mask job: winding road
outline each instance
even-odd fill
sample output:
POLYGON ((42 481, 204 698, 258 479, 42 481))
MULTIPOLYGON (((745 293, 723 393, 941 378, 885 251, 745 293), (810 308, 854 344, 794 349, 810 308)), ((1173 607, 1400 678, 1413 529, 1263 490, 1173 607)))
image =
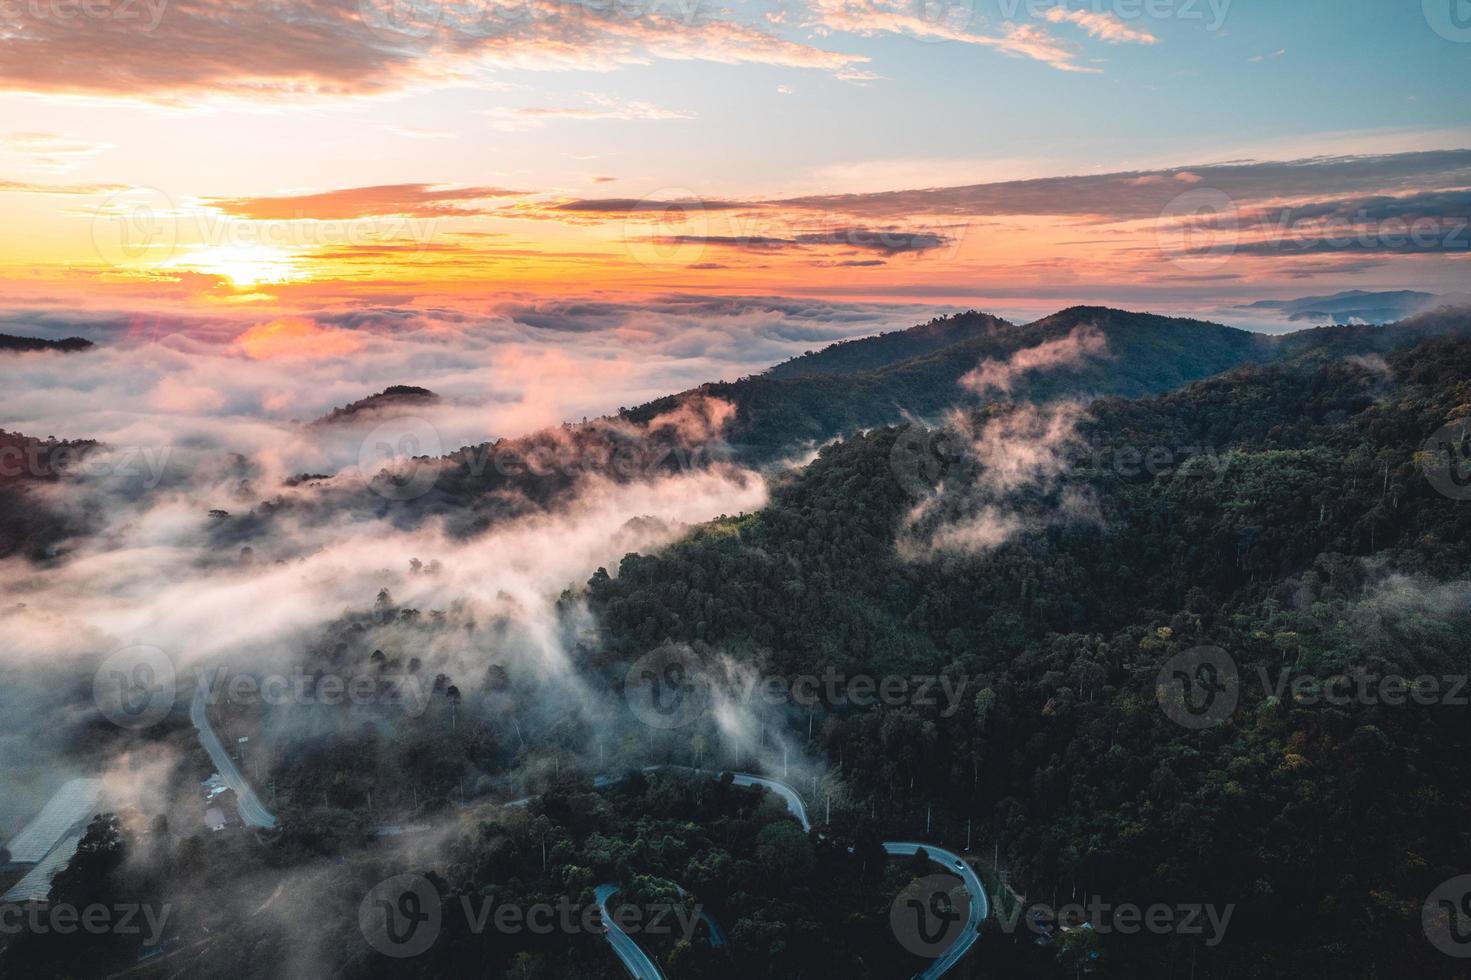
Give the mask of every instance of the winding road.
POLYGON ((965 929, 951 946, 925 970, 917 975, 917 980, 932 980, 941 976, 960 961, 979 937, 979 927, 989 914, 988 898, 983 884, 970 866, 961 856, 933 845, 907 842, 885 842, 883 846, 891 856, 912 856, 922 849, 931 860, 941 865, 945 870, 961 879, 970 895, 968 921, 965 929))
MULTIPOLYGON (((936 863, 962 880, 971 897, 967 927, 951 947, 914 980, 935 980, 945 974, 963 958, 978 938, 978 927, 989 914, 989 903, 984 886, 969 864, 959 855, 933 845, 911 842, 884 842, 885 851, 892 856, 912 856, 922 849, 936 863)), ((240 816, 245 825, 271 830, 277 826, 277 818, 266 809, 214 731, 207 715, 207 689, 202 678, 191 705, 190 718, 223 781, 235 792, 240 816)), ((606 904, 620 889, 616 883, 603 883, 593 890, 607 929, 607 939, 633 980, 667 980, 653 960, 616 924, 606 904)), ((744 787, 760 787, 781 797, 806 833, 813 829, 800 793, 782 781, 745 773, 732 773, 732 784, 744 787)), ((720 772, 680 766, 655 766, 644 767, 644 772, 673 768, 720 777, 720 772)), ((712 945, 723 945, 726 937, 713 920, 702 914, 712 933, 712 945)), ((592 785, 599 789, 617 782, 621 776, 597 776, 592 785)), ((424 828, 387 826, 379 829, 380 834, 397 834, 424 828)), ((512 808, 528 805, 536 796, 504 803, 512 808)))
POLYGON ((277 822, 276 817, 267 810, 234 762, 214 731, 207 716, 207 688, 205 676, 202 672, 190 710, 190 718, 198 733, 199 739, 226 785, 235 793, 240 817, 247 826, 273 830, 277 822))
POLYGON ((636 980, 665 980, 664 975, 653 961, 617 924, 608 907, 608 900, 619 891, 619 886, 611 882, 596 886, 594 894, 602 914, 608 940, 631 976, 636 980))
MULTIPOLYGON (((954 943, 926 969, 915 976, 914 980, 937 980, 957 964, 968 952, 979 937, 979 927, 989 914, 989 901, 984 885, 971 867, 960 855, 934 845, 914 842, 884 842, 885 851, 892 856, 912 856, 923 850, 930 859, 963 882, 970 896, 967 925, 954 943)), ((647 955, 625 934, 618 930, 608 918, 606 900, 619 889, 615 883, 598 885, 595 892, 609 928, 608 939, 631 976, 637 980, 663 976, 647 955)), ((789 811, 808 833, 812 828, 805 805, 797 791, 786 783, 774 779, 743 773, 732 773, 732 784, 745 787, 758 786, 783 797, 789 811)), ((644 769, 650 771, 664 767, 652 766, 644 769)), ((527 801, 516 801, 513 805, 524 805, 527 801)), ((707 769, 692 771, 710 773, 707 769)))

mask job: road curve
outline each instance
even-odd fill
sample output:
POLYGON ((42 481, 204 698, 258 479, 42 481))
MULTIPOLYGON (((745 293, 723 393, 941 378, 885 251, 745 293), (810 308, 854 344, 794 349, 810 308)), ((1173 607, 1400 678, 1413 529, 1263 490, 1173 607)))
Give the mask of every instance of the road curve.
POLYGON ((788 809, 799 822, 805 832, 810 832, 812 828, 806 812, 805 806, 800 796, 794 788, 778 780, 741 773, 732 773, 732 781, 734 785, 745 787, 759 786, 777 794, 786 801, 788 809))
MULTIPOLYGON (((979 936, 978 928, 989 914, 989 902, 984 885, 971 867, 960 855, 934 845, 914 842, 884 842, 885 851, 892 856, 913 856, 922 848, 929 858, 962 881, 970 895, 968 925, 950 948, 917 976, 914 980, 937 980, 958 963, 968 952, 979 936)), ((801 795, 791 786, 779 780, 743 773, 732 773, 732 784, 745 787, 759 786, 777 794, 785 800, 788 810, 807 832, 812 828, 801 795)), ((641 973, 625 953, 624 943, 639 949, 628 936, 620 931, 615 935, 613 924, 609 922, 609 940, 631 974, 637 980, 650 976, 659 976, 657 969, 640 949, 639 956, 655 973, 641 973)), ((606 898, 618 890, 616 884, 599 885, 596 893, 607 921, 606 898)), ((651 766, 645 772, 665 767, 651 766)), ((515 801, 512 805, 523 805, 526 801, 515 801)), ((708 774, 708 770, 689 770, 708 774)))
MULTIPOLYGON (((949 949, 918 976, 918 980, 934 980, 947 972, 964 957, 979 936, 978 928, 989 914, 989 904, 984 885, 967 862, 959 855, 934 845, 911 842, 884 842, 883 846, 888 854, 896 856, 912 856, 923 849, 932 861, 962 880, 970 896, 967 928, 949 949)), ((786 801, 789 810, 806 831, 811 831, 811 826, 803 801, 794 788, 778 780, 738 773, 733 775, 733 784, 743 786, 761 786, 778 794, 786 801)))
POLYGON ((207 752, 222 779, 235 793, 240 816, 245 825, 272 830, 277 824, 276 817, 267 810, 243 775, 239 770, 214 731, 207 716, 207 687, 202 672, 190 710, 190 718, 197 730, 200 742, 207 752))
POLYGON ((978 928, 989 914, 988 898, 983 884, 968 863, 959 855, 933 845, 910 842, 885 842, 883 846, 888 854, 898 856, 913 856, 922 848, 930 859, 963 881, 970 896, 968 921, 966 928, 951 946, 925 970, 917 975, 917 980, 932 980, 941 976, 962 959, 979 937, 978 928))
POLYGON ((604 883, 595 887, 594 894, 600 908, 607 938, 633 980, 665 980, 664 976, 652 959, 618 926, 608 907, 608 900, 619 891, 619 885, 612 883, 604 883))

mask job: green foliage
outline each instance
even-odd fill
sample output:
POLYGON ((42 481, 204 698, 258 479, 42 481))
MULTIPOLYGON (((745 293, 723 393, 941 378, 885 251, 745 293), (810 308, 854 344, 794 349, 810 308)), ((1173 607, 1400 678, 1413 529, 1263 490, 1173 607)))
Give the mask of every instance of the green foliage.
MULTIPOLYGON (((990 551, 904 561, 893 546, 912 502, 888 470, 895 430, 877 430, 824 449, 807 469, 775 487, 770 505, 735 534, 697 535, 657 556, 628 556, 615 576, 588 585, 613 649, 625 658, 669 639, 756 652, 769 673, 945 672, 967 687, 969 710, 946 717, 935 707, 818 708, 816 745, 893 826, 912 828, 932 801, 941 827, 992 826, 1016 887, 1036 900, 1081 887, 1112 902, 1236 904, 1227 942, 1209 950, 1188 937, 1096 936, 1108 976, 1160 975, 1185 958, 1204 977, 1433 974, 1443 963, 1421 936, 1417 906, 1437 883, 1463 870, 1471 844, 1461 818, 1471 800, 1458 768, 1471 742, 1465 706, 1309 703, 1274 686, 1287 676, 1467 674, 1471 616, 1471 506, 1436 493, 1415 458, 1427 436, 1471 405, 1471 341, 1437 340, 1389 357, 1387 367, 1318 359, 1251 367, 1153 399, 1096 401, 1081 434, 1099 465, 1065 476, 1096 505, 1097 521, 1028 521, 1022 534, 990 551), (1170 656, 1205 643, 1228 650, 1241 671, 1241 706, 1220 726, 1199 732, 1174 725, 1156 703, 1156 677, 1170 656), (1215 464, 1160 469, 1112 465, 1124 452, 1186 447, 1215 464)), ((1035 499, 1008 501, 1029 519, 1035 499)))

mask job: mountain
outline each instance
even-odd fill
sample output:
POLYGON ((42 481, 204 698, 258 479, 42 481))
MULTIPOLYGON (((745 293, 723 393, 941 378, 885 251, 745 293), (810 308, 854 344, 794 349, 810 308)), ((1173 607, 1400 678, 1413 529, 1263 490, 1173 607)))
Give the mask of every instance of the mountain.
POLYGON ((28 352, 35 351, 52 350, 67 353, 84 351, 94 346, 91 341, 78 337, 71 337, 59 340, 49 340, 4 334, 0 334, 0 351, 28 352))
POLYGON ((387 417, 420 407, 437 403, 441 397, 429 389, 407 385, 393 385, 377 393, 335 409, 326 415, 314 421, 313 425, 330 425, 361 421, 367 417, 387 417))
MULTIPOLYGON (((933 827, 958 839, 986 827, 1017 891, 1035 900, 1209 902, 1234 909, 1228 942, 1214 948, 1179 934, 1143 944, 1104 934, 1093 940, 1109 976, 1178 976, 1183 962, 1211 977, 1445 975, 1442 955, 1423 941, 1420 906, 1438 883, 1465 871, 1463 817, 1471 797, 1460 768, 1471 743, 1462 704, 1448 696, 1468 668, 1463 639, 1471 628, 1471 513, 1463 486, 1434 476, 1448 448, 1432 438, 1471 406, 1471 341, 1457 337, 1389 353, 1382 366, 1353 362, 1252 364, 1155 398, 1097 400, 1063 447, 1023 436, 959 464, 919 499, 892 468, 905 429, 880 428, 826 447, 808 467, 780 481, 763 511, 718 521, 662 553, 624 557, 616 576, 594 575, 587 589, 615 664, 665 643, 683 644, 715 665, 732 656, 766 677, 943 675, 965 692, 955 713, 938 703, 866 708, 822 703, 794 722, 840 770, 846 799, 877 802, 883 828, 933 827), (1223 651, 1208 677, 1231 698, 1205 723, 1160 692, 1204 648, 1223 651), (935 552, 903 548, 920 512, 958 528, 984 521, 1010 529, 998 538, 951 536, 963 546, 935 552), (1433 677, 1444 699, 1427 703, 1381 696, 1381 678, 1433 677), (1055 449, 1069 464, 1017 484, 987 477, 1055 449), (1329 701, 1312 693, 1339 678, 1367 677, 1369 694, 1329 701), (1160 451, 1169 466, 1140 465, 1160 451)), ((1074 975, 1060 951, 992 932, 984 941, 987 971, 1009 976, 1074 975)), ((990 405, 970 412, 970 432, 1009 424, 1007 411, 990 405)))
POLYGON ((62 441, 53 439, 41 440, 18 433, 0 430, 0 558, 23 552, 35 560, 47 559, 65 539, 83 529, 73 526, 55 502, 38 491, 41 486, 62 479, 69 468, 81 463, 99 444, 91 440, 62 441))
POLYGON ((906 359, 922 356, 993 331, 1014 326, 1005 320, 975 311, 940 317, 912 328, 836 343, 816 352, 809 352, 775 366, 763 373, 762 377, 781 380, 828 374, 851 374, 883 368, 906 359))
POLYGON ((1471 297, 1460 295, 1443 296, 1411 290, 1376 292, 1352 290, 1325 296, 1307 297, 1290 300, 1264 300, 1241 307, 1242 311, 1251 313, 1276 312, 1291 322, 1309 322, 1333 324, 1391 323, 1441 306, 1467 303, 1471 297))
POLYGON ((1381 356, 1393 351, 1408 348, 1435 337, 1471 337, 1471 305, 1439 307, 1383 326, 1364 324, 1319 327, 1282 335, 1274 338, 1278 359, 1321 363, 1334 358, 1381 356))
POLYGON ((1272 343, 1261 335, 1217 324, 1093 307, 1075 307, 1023 326, 975 313, 933 322, 897 334, 844 344, 792 361, 770 373, 732 382, 714 383, 623 411, 621 418, 637 423, 673 410, 685 400, 696 396, 729 402, 736 410, 726 435, 738 459, 755 464, 770 462, 807 444, 821 443, 841 433, 896 422, 908 416, 931 417, 978 399, 960 387, 960 380, 985 360, 1005 361, 1020 350, 1064 339, 1078 329, 1095 329, 1107 343, 1107 356, 1089 357, 1074 366, 1018 378, 1010 397, 1037 401, 1061 396, 1138 395, 1161 392, 1242 364, 1274 357, 1272 343), (835 373, 807 373, 821 367, 834 367, 835 373), (903 356, 910 348, 924 351, 913 356, 903 356), (895 354, 899 360, 883 361, 884 354, 895 354))

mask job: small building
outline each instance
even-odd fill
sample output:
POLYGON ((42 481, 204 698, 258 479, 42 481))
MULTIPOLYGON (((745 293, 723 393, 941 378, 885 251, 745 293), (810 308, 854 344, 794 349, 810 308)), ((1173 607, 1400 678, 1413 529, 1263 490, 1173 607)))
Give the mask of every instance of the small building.
POLYGON ((87 822, 97 812, 102 790, 102 780, 93 778, 79 778, 68 781, 53 795, 40 812, 6 845, 12 864, 23 865, 42 863, 74 828, 87 822))
POLYGON ((41 904, 49 901, 52 878, 65 868, 77 850, 83 834, 79 832, 68 836, 58 844, 18 882, 0 897, 0 903, 11 904, 41 904))

